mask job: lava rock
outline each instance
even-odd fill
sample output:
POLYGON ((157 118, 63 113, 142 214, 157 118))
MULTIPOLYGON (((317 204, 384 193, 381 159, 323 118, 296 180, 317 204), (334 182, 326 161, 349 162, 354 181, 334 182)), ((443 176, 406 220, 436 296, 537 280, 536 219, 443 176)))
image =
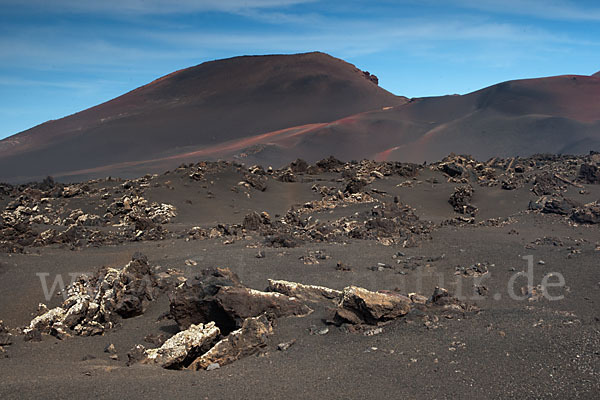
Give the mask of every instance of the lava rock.
POLYGON ((584 163, 580 167, 578 175, 578 180, 585 183, 592 184, 600 184, 600 169, 597 165, 584 163))
POLYGON ((460 300, 453 296, 445 289, 440 287, 436 287, 431 297, 427 300, 426 305, 430 307, 437 307, 445 310, 459 312, 475 312, 479 310, 475 305, 460 301, 460 300))
POLYGON ((445 173, 451 177, 457 177, 461 176, 466 172, 465 168, 453 162, 447 162, 449 163, 444 163, 440 165, 440 167, 441 171, 445 173))
POLYGON ((144 353, 145 357, 141 362, 145 364, 155 364, 168 369, 181 369, 186 367, 199 356, 203 354, 211 348, 218 338, 220 334, 219 328, 215 326, 214 321, 207 324, 192 325, 187 329, 178 333, 166 341, 161 347, 154 349, 147 349, 144 353))
POLYGON ((362 178, 353 177, 347 184, 344 190, 345 193, 352 194, 359 193, 368 185, 368 181, 366 179, 362 178))
POLYGON ((268 337, 273 333, 272 316, 265 314, 245 319, 240 329, 233 331, 226 337, 217 343, 207 352, 195 360, 189 365, 188 369, 195 370, 208 369, 209 366, 216 364, 223 366, 244 357, 254 354, 267 344, 268 337))
POLYGON ((583 206, 575 209, 571 217, 572 220, 578 223, 589 224, 600 224, 600 202, 596 202, 594 203, 590 203, 583 206))
POLYGON ((342 293, 342 297, 338 305, 334 319, 337 324, 347 323, 356 324, 375 324, 400 317, 406 314, 410 311, 411 300, 407 297, 397 294, 389 293, 373 292, 366 289, 354 286, 345 287, 342 293))
POLYGON ((184 284, 177 287, 173 293, 169 294, 170 304, 170 313, 181 329, 187 329, 190 325, 205 322, 215 321, 222 330, 225 325, 230 330, 235 329, 235 322, 231 320, 228 316, 222 314, 219 309, 207 309, 205 299, 210 298, 216 294, 222 287, 233 286, 242 287, 241 283, 237 275, 227 268, 212 268, 203 270, 200 274, 193 278, 187 280, 184 284))
POLYGON ((470 204, 473 193, 473 188, 469 185, 465 185, 456 187, 455 190, 450 197, 448 201, 453 207, 455 211, 462 214, 466 214, 474 216, 477 211, 476 207, 470 204))
POLYGON ((567 215, 571 214, 572 210, 580 205, 580 204, 570 199, 564 198, 553 198, 546 201, 541 211, 544 213, 550 213, 562 215, 567 215))
POLYGON ((144 312, 148 304, 157 297, 157 283, 153 270, 149 265, 146 257, 139 253, 135 253, 129 263, 121 270, 105 267, 101 269, 92 277, 82 276, 72 284, 67 287, 66 291, 68 296, 61 306, 47 311, 33 319, 24 332, 39 331, 61 338, 69 336, 71 331, 78 335, 85 336, 100 334, 112 327, 118 317, 128 318, 140 315, 144 312))
POLYGON ((12 343, 12 336, 9 331, 4 325, 2 320, 0 320, 0 346, 4 346, 11 345, 12 343))
POLYGON ((290 170, 294 173, 302 173, 306 172, 308 168, 308 164, 305 160, 301 159, 298 159, 294 161, 289 165, 290 170))
POLYGON ((331 289, 326 287, 314 285, 306 285, 294 282, 290 282, 282 280, 276 280, 268 279, 269 285, 267 289, 268 291, 281 293, 285 295, 298 298, 302 300, 316 302, 324 300, 331 300, 338 302, 342 295, 342 291, 331 289))

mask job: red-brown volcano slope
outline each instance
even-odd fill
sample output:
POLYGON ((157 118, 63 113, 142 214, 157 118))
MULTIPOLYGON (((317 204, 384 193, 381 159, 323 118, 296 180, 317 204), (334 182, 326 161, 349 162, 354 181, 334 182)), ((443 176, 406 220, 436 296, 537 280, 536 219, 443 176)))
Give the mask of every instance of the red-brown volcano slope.
MULTIPOLYGON (((504 82, 463 96, 449 96, 415 99, 406 104, 382 110, 371 111, 342 119, 333 123, 318 126, 293 137, 279 137, 279 141, 271 139, 272 146, 267 149, 270 156, 277 153, 277 159, 292 158, 299 155, 313 161, 329 154, 345 160, 368 158, 417 162, 439 160, 450 152, 469 154, 481 159, 497 156, 530 155, 536 153, 586 153, 592 150, 600 150, 600 80, 596 77, 572 75, 504 82)), ((259 153, 251 155, 252 161, 261 161, 259 153)))
POLYGON ((115 99, 70 116, 45 123, 0 141, 0 181, 19 181, 42 178, 48 175, 74 177, 83 169, 79 177, 97 175, 104 176, 113 172, 127 174, 155 170, 146 160, 161 159, 160 165, 153 164, 157 168, 171 167, 180 163, 179 154, 207 148, 205 159, 210 157, 211 149, 224 147, 231 151, 252 143, 242 140, 248 137, 299 125, 329 122, 357 113, 405 103, 407 98, 395 96, 382 89, 360 70, 341 60, 321 52, 294 55, 248 56, 209 62, 170 74, 115 99))

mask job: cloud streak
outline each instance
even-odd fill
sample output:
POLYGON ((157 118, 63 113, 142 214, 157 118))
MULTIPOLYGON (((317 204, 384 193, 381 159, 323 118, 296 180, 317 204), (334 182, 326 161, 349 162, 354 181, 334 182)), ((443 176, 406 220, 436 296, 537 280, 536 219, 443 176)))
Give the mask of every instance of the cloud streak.
MULTIPOLYGON (((218 11, 235 13, 246 10, 288 7, 300 4, 311 3, 318 0, 108 0, 96 1, 74 0, 29 0, 26 4, 27 8, 49 11, 55 13, 75 12, 80 13, 95 13, 99 12, 108 13, 158 14, 169 13, 182 14, 192 12, 218 11)), ((23 5, 23 0, 0 0, 0 6, 7 7, 18 7, 23 5)))
POLYGON ((503 14, 508 14, 528 16, 545 19, 552 20, 593 21, 600 22, 600 9, 594 1, 594 6, 583 6, 572 1, 556 0, 458 0, 456 3, 465 7, 478 10, 503 14))

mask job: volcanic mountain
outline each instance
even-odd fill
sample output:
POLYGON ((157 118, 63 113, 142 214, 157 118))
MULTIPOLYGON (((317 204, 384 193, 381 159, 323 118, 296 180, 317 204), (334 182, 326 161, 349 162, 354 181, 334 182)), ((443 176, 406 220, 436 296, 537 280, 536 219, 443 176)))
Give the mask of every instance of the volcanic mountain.
POLYGON ((179 155, 200 150, 197 158, 217 157, 221 148, 235 152, 256 142, 253 136, 296 126, 328 122, 357 113, 405 103, 406 98, 396 96, 380 88, 375 77, 341 60, 320 52, 294 55, 248 56, 209 62, 172 73, 110 101, 62 119, 50 121, 0 141, 0 181, 18 181, 42 178, 46 176, 108 175, 112 172, 127 175, 161 170, 180 163, 179 155), (152 168, 143 162, 159 159, 164 161, 152 168))
POLYGON ((471 154, 481 160, 496 156, 526 156, 536 153, 559 153, 580 154, 600 149, 600 81, 597 77, 569 75, 545 78, 510 81, 495 85, 469 94, 415 99, 406 104, 360 114, 317 127, 297 138, 293 144, 286 143, 286 148, 290 147, 294 150, 288 154, 288 158, 295 154, 314 155, 307 160, 311 161, 324 155, 309 149, 332 149, 332 154, 342 159, 374 158, 380 160, 397 160, 415 162, 431 161, 442 158, 449 153, 471 154))
POLYGON ((469 94, 411 99, 393 95, 378 86, 376 77, 334 57, 319 52, 294 55, 247 56, 209 62, 170 74, 108 102, 62 119, 48 122, 0 141, 0 181, 26 181, 51 175, 63 180, 115 175, 124 177, 162 171, 180 164, 205 159, 237 159, 243 162, 279 166, 299 157, 311 162, 332 155, 344 160, 368 158, 417 162, 438 160, 450 152, 469 154, 481 159, 497 156, 525 156, 537 153, 583 153, 600 149, 600 76, 569 75, 504 82, 469 94))

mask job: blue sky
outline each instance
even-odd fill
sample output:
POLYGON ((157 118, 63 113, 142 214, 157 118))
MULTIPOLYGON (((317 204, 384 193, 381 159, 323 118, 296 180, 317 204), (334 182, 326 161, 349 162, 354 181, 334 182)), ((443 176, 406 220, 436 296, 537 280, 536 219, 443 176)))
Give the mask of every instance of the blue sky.
POLYGON ((0 0, 0 139, 48 120, 62 117, 111 99, 172 71, 215 59, 248 54, 292 53, 319 50, 344 59, 377 75, 381 86, 397 94, 415 97, 469 92, 505 80, 563 74, 591 74, 600 70, 600 4, 596 1, 542 0, 400 0, 396 1, 312 0, 0 0))

